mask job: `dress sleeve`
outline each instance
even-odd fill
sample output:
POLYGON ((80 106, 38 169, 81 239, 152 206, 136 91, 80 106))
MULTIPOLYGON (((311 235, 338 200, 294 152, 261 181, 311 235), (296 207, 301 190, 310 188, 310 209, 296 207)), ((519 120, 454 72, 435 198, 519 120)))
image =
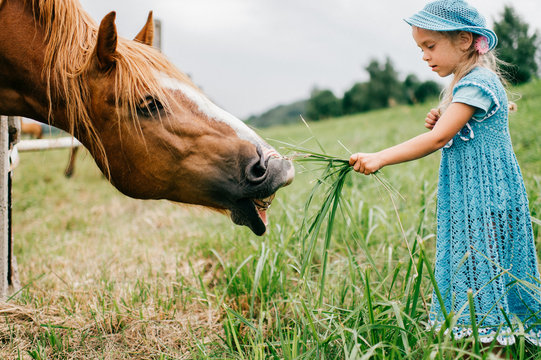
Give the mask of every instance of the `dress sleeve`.
POLYGON ((499 107, 499 103, 493 92, 475 83, 468 84, 465 84, 457 88, 454 93, 452 102, 463 103, 472 106, 476 109, 472 118, 477 121, 482 121, 491 116, 499 107))

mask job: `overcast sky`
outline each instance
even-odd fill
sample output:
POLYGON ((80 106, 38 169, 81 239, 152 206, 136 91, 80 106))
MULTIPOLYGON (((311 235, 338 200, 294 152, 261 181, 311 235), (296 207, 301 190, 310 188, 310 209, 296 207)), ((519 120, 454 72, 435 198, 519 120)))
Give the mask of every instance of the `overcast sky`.
MULTIPOLYGON (((414 72, 423 80, 440 80, 421 59, 421 54, 411 36, 410 27, 402 19, 420 10, 427 2, 423 0, 385 0, 375 1, 353 0, 112 0, 80 0, 83 6, 98 23, 108 11, 117 10, 117 26, 120 36, 133 38, 144 24, 149 10, 153 10, 155 18, 162 20, 162 50, 179 69, 190 75, 195 83, 218 105, 240 118, 260 113, 277 105, 307 98, 314 87, 331 89, 339 97, 356 82, 368 80, 364 68, 373 57, 382 62, 389 56, 402 77, 414 72)), ((541 29, 541 0, 471 0, 470 3, 479 9, 490 25, 499 18, 505 4, 511 4, 532 29, 541 29)))

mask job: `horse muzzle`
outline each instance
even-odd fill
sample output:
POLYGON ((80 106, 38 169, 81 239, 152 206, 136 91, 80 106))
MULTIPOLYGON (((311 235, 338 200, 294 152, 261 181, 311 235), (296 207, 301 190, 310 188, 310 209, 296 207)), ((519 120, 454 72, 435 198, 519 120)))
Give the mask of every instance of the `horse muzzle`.
POLYGON ((248 226, 256 235, 263 235, 266 231, 268 220, 267 212, 271 205, 277 191, 279 189, 290 184, 293 180, 295 172, 291 160, 284 158, 271 148, 264 151, 258 148, 259 159, 250 163, 246 168, 245 181, 243 184, 243 197, 230 209, 231 219, 235 224, 248 226))

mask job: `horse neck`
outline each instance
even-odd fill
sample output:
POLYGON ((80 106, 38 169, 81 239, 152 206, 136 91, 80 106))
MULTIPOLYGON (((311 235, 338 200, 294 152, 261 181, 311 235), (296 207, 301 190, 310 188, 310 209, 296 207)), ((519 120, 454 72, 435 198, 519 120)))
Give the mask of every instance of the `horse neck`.
MULTIPOLYGON (((0 23, 2 27, 0 34, 0 114, 7 115, 22 116, 32 118, 43 123, 50 123, 55 126, 66 130, 65 117, 60 109, 61 105, 53 109, 49 108, 48 86, 43 74, 45 54, 45 38, 43 28, 35 18, 35 1, 13 0, 0 0, 0 23)), ((58 104, 62 103, 61 99, 56 99, 58 104)))

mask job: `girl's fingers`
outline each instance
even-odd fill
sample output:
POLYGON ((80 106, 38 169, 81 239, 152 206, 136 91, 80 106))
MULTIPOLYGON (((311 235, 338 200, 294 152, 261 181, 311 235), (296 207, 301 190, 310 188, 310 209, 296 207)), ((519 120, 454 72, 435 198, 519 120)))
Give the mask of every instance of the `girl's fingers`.
POLYGON ((356 161, 353 165, 353 170, 357 172, 362 172, 364 170, 364 166, 363 168, 361 161, 356 161))
POLYGON ((434 125, 435 127, 436 122, 437 121, 433 120, 427 118, 426 120, 425 118, 425 127, 429 129, 433 129, 434 125))
POLYGON ((435 109, 431 109, 427 114, 427 118, 437 121, 439 118, 440 117, 439 110, 435 109))

